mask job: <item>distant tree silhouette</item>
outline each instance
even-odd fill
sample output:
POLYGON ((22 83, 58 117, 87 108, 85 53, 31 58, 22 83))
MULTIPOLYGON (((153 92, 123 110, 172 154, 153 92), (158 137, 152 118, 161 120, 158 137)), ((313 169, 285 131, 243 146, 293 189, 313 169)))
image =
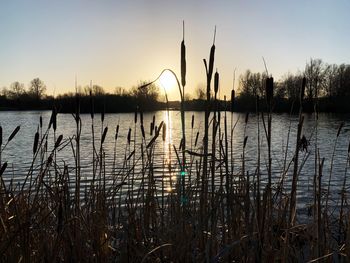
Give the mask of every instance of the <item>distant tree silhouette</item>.
POLYGON ((264 95, 264 91, 262 83, 263 83, 263 79, 265 78, 264 74, 258 73, 253 73, 249 70, 247 70, 244 74, 240 76, 240 96, 255 97, 258 95, 261 97, 264 95))
POLYGON ((159 96, 159 87, 155 84, 153 83, 149 85, 144 85, 148 83, 149 82, 141 81, 139 85, 135 87, 133 87, 131 91, 131 95, 135 97, 138 105, 141 108, 153 108, 157 101, 159 96))
POLYGON ((115 87, 114 92, 115 95, 118 95, 122 96, 127 95, 130 93, 127 91, 122 87, 115 87))
POLYGON ((326 77, 327 67, 324 62, 320 59, 313 59, 311 58, 309 62, 306 65, 304 74, 307 79, 306 91, 306 95, 309 100, 311 100, 318 97, 323 95, 324 88, 326 83, 325 84, 326 77))
POLYGON ((39 100, 44 97, 46 90, 46 86, 43 81, 38 78, 34 78, 30 83, 29 90, 28 94, 37 100, 39 100))
POLYGON ((10 86, 10 90, 8 91, 8 95, 10 99, 17 99, 24 95, 25 95, 26 92, 25 91, 24 84, 20 83, 17 81, 15 82, 13 82, 10 86))
POLYGON ((198 86, 195 91, 195 93, 196 99, 203 100, 207 99, 206 98, 206 91, 204 86, 198 86))
POLYGON ((298 99, 300 95, 300 89, 301 85, 300 84, 302 80, 303 76, 300 72, 295 75, 288 73, 288 74, 283 76, 279 82, 278 88, 281 95, 282 93, 283 95, 284 96, 280 96, 290 100, 294 101, 298 99))
POLYGON ((92 94, 96 96, 101 96, 105 94, 105 91, 103 87, 98 85, 93 85, 92 90, 92 94))

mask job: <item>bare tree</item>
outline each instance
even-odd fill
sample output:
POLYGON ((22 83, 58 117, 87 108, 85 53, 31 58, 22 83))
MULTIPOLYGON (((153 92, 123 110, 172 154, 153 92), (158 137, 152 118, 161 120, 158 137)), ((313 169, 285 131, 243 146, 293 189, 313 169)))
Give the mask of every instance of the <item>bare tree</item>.
POLYGON ((10 91, 9 89, 8 94, 9 98, 14 99, 16 99, 24 95, 25 93, 25 91, 24 84, 20 83, 17 81, 15 82, 13 82, 10 86, 10 91))
POLYGON ((128 93, 123 87, 117 86, 119 87, 115 87, 114 92, 115 95, 124 96, 124 95, 128 95, 128 93))
POLYGON ((253 73, 249 70, 247 70, 244 74, 240 76, 240 94, 244 96, 254 96, 258 95, 262 97, 264 93, 262 82, 263 84, 263 79, 265 78, 264 74, 258 73, 253 73))
POLYGON ((307 79, 306 91, 306 95, 311 101, 311 99, 319 97, 321 95, 323 95, 325 82, 325 78, 327 70, 327 67, 324 62, 320 59, 312 59, 311 57, 310 62, 306 64, 305 71, 305 76, 307 79))
POLYGON ((295 75, 288 73, 287 75, 283 76, 281 80, 280 81, 280 89, 283 89, 284 96, 291 100, 295 100, 299 98, 300 93, 300 89, 303 76, 301 73, 299 73, 295 75))
POLYGON ((105 94, 105 91, 103 87, 98 85, 93 85, 92 90, 92 94, 96 96, 101 96, 105 94))
POLYGON ((29 90, 29 94, 35 98, 35 99, 40 100, 45 94, 46 90, 46 86, 43 81, 38 78, 34 78, 30 83, 29 90))
POLYGON ((195 91, 196 99, 203 100, 207 99, 206 98, 206 91, 204 86, 198 86, 195 91))

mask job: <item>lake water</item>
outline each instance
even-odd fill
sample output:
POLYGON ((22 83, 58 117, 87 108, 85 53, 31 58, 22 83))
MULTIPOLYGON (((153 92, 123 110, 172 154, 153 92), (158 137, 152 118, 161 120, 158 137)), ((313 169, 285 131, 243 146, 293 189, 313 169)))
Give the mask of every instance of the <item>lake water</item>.
MULTIPOLYGON (((17 125, 21 126, 20 131, 4 150, 2 154, 2 162, 7 161, 9 165, 3 177, 7 186, 11 181, 15 185, 22 182, 32 161, 33 155, 32 151, 35 132, 38 128, 40 115, 43 119, 43 131, 47 128, 51 113, 50 111, 15 111, 11 112, 0 112, 0 124, 3 129, 3 145, 11 133, 17 125)), ((345 174, 349 141, 350 115, 328 114, 319 114, 317 125, 317 145, 321 159, 325 158, 323 174, 323 180, 325 187, 329 177, 332 157, 334 151, 334 159, 331 188, 333 197, 337 199, 345 174), (338 127, 341 122, 346 122, 338 138, 335 150, 334 149, 338 127)), ((106 174, 112 177, 116 170, 125 168, 123 164, 126 157, 135 149, 135 155, 130 159, 136 162, 136 170, 140 165, 141 143, 140 115, 135 125, 133 113, 105 114, 104 126, 108 126, 108 131, 104 145, 106 164, 106 174), (114 156, 115 138, 115 128, 120 125, 115 155, 114 156), (127 138, 129 127, 132 131, 131 136, 132 142, 128 145, 127 138), (115 170, 111 169, 115 160, 115 170)), ((152 138, 150 131, 150 125, 154 115, 157 126, 162 121, 166 122, 167 136, 163 143, 161 134, 157 140, 154 153, 154 168, 158 184, 169 189, 169 178, 176 179, 178 166, 175 152, 172 145, 179 147, 181 136, 181 128, 180 111, 158 111, 150 113, 144 113, 143 118, 146 136, 146 145, 152 138), (169 176, 168 169, 164 169, 163 163, 171 164, 173 173, 169 176)), ((245 114, 227 112, 229 151, 229 159, 232 166, 234 176, 240 173, 242 164, 243 140, 248 135, 247 145, 245 150, 246 170, 253 176, 257 166, 258 146, 258 123, 256 114, 250 114, 247 125, 245 125, 245 114), (237 122, 233 131, 231 150, 231 127, 237 122)), ((298 116, 285 114, 273 114, 272 121, 272 140, 273 182, 277 183, 292 160, 295 149, 295 144, 298 116)), ((315 165, 314 165, 316 134, 316 124, 314 115, 306 113, 302 133, 310 142, 308 150, 300 153, 300 164, 305 160, 301 170, 298 185, 298 202, 302 204, 308 204, 312 197, 312 188, 315 165)), ((57 164, 60 169, 66 164, 73 169, 74 165, 74 155, 70 143, 70 139, 74 139, 76 128, 73 116, 69 114, 58 114, 56 136, 63 134, 63 143, 68 145, 57 153, 57 164)), ((88 184, 92 173, 92 145, 91 118, 89 114, 80 115, 82 120, 81 143, 81 152, 82 180, 88 184)), ((186 112, 186 124, 187 148, 195 152, 201 152, 202 140, 204 133, 204 112, 186 112), (197 132, 199 132, 198 143, 194 146, 197 132), (192 114, 194 118, 194 128, 191 128, 192 114)), ((266 139, 261 118, 259 124, 260 129, 262 184, 266 184, 266 172, 267 162, 266 139)), ((96 147, 99 152, 99 140, 101 136, 101 126, 100 115, 95 114, 95 129, 96 147)), ((285 176, 286 186, 291 184, 292 164, 285 176)), ((52 128, 49 133, 48 146, 49 152, 54 144, 52 128)), ((221 134, 224 130, 224 112, 221 112, 221 134)), ((220 147, 215 150, 219 156, 220 147)), ((73 170, 69 171, 74 174, 73 170)))

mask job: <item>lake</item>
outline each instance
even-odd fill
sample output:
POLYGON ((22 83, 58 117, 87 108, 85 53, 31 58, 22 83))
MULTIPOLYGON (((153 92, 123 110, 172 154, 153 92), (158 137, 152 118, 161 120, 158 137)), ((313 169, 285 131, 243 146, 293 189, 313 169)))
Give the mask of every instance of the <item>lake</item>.
MULTIPOLYGON (((105 153, 106 175, 111 181, 117 170, 120 176, 131 162, 135 162, 135 173, 140 173, 137 169, 141 167, 141 144, 149 142, 154 135, 150 136, 150 124, 154 116, 157 127, 162 120, 166 125, 166 139, 162 141, 162 131, 156 142, 154 153, 153 167, 158 187, 171 191, 170 181, 178 179, 178 168, 176 155, 173 145, 178 149, 181 138, 181 123, 179 111, 159 111, 143 114, 143 119, 146 139, 143 143, 140 126, 140 114, 135 125, 134 113, 112 114, 105 114, 104 126, 109 128, 103 148, 105 153), (115 131, 118 123, 120 127, 117 140, 115 144, 115 131), (129 129, 131 129, 130 145, 127 140, 129 129), (135 149, 135 155, 129 156, 135 149), (124 159, 130 157, 127 164, 124 159), (171 171, 167 168, 170 163, 171 171)), ((324 189, 326 187, 330 173, 332 158, 333 158, 331 189, 332 196, 337 200, 344 178, 348 153, 350 122, 350 114, 319 114, 316 130, 315 115, 306 114, 302 133, 310 143, 307 150, 300 153, 300 162, 302 166, 298 183, 298 203, 304 205, 309 204, 312 197, 313 178, 315 169, 315 146, 316 140, 320 158, 325 158, 323 174, 324 189), (338 128, 341 122, 346 122, 339 135, 335 148, 338 128)), ((39 117, 43 117, 43 132, 47 129, 51 114, 50 111, 13 111, 9 112, 0 112, 0 124, 3 130, 3 145, 11 133, 17 125, 21 126, 20 131, 4 150, 2 154, 2 162, 7 161, 8 167, 3 177, 8 186, 11 182, 15 186, 23 181, 32 162, 34 135, 39 126, 39 117)), ((258 124, 260 131, 262 185, 266 184, 267 151, 265 134, 260 115, 260 122, 255 114, 250 114, 247 125, 245 125, 246 114, 226 112, 228 131, 230 170, 234 176, 240 174, 242 165, 243 144, 245 136, 248 136, 245 152, 245 169, 253 178, 256 171, 258 155, 258 124), (233 125, 232 140, 230 129, 233 125)), ((292 166, 292 161, 295 149, 295 144, 298 116, 285 114, 272 114, 272 170, 274 187, 284 174, 287 187, 291 184, 292 166), (290 164, 288 172, 284 173, 287 169, 290 164)), ((63 141, 56 156, 57 166, 61 170, 65 163, 71 169, 69 173, 74 174, 74 155, 72 149, 76 132, 75 120, 71 114, 58 114, 56 136, 63 134, 63 141)), ((81 147, 81 167, 82 184, 89 185, 92 173, 92 139, 91 118, 89 114, 82 114, 81 147)), ((189 150, 200 154, 204 129, 204 112, 186 112, 186 145, 189 150), (194 125, 191 129, 192 116, 194 116, 194 125), (197 132, 199 133, 197 145, 195 143, 197 132)), ((96 150, 100 152, 100 140, 102 131, 100 114, 95 114, 94 126, 96 150)), ((49 151, 53 148, 54 143, 52 127, 49 133, 47 146, 49 151)), ((221 118, 220 133, 224 132, 224 119, 225 113, 221 111, 221 118)), ((193 162, 193 168, 196 156, 188 155, 188 163, 193 162)), ((218 157, 221 150, 218 146, 216 152, 218 157)), ((189 175, 194 175, 196 171, 188 171, 189 175)), ((219 184, 220 180, 219 175, 215 183, 219 184)), ((35 169, 39 168, 37 163, 35 169)))

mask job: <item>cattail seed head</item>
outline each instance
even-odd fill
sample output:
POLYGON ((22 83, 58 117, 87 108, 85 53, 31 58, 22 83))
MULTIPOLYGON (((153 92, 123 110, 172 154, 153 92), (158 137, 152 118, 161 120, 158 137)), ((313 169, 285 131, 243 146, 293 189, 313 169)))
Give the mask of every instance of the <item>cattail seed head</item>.
POLYGON ((13 139, 20 129, 20 126, 17 126, 11 134, 8 139, 8 143, 9 142, 13 139))
POLYGON ((57 149, 57 148, 60 144, 63 138, 63 137, 62 133, 61 136, 60 134, 55 143, 55 144, 54 148, 57 149))
POLYGON ((119 123, 116 128, 115 139, 116 141, 118 139, 119 127, 119 123))
POLYGON ((49 127, 50 129, 52 125, 53 128, 55 132, 56 131, 57 125, 57 114, 56 107, 53 107, 51 116, 50 118, 49 127))
POLYGON ((164 143, 166 139, 166 125, 164 122, 162 129, 163 127, 162 132, 162 137, 164 143))
POLYGON ((243 149, 245 149, 248 138, 248 137, 247 135, 244 139, 243 149))
POLYGON ((141 124, 140 128, 141 126, 141 130, 142 136, 145 140, 145 133, 143 124, 141 124))
POLYGON ((3 141, 2 137, 3 139, 2 130, 2 126, 0 126, 0 148, 2 144, 2 139, 3 141))
POLYGON ((143 124, 143 113, 144 112, 140 111, 140 120, 142 126, 143 124))
POLYGON ((249 112, 247 112, 245 118, 245 124, 249 123, 248 122, 249 116, 249 112))
POLYGON ((219 73, 216 71, 214 75, 214 91, 216 95, 218 93, 219 85, 219 73))
POLYGON ((89 92, 90 98, 90 111, 91 119, 94 119, 94 103, 91 89, 89 92))
POLYGON ((192 114, 191 127, 192 130, 194 127, 194 115, 192 114))
POLYGON ((35 134, 33 148, 33 156, 37 151, 37 150, 39 139, 39 134, 38 130, 35 134))
POLYGON ((197 132, 195 140, 195 148, 196 146, 198 141, 199 133, 200 132, 197 132))
POLYGON ((344 123, 345 122, 341 122, 341 123, 338 129, 337 136, 338 137, 339 137, 342 127, 343 129, 344 123))
POLYGON ((186 85, 186 50, 184 40, 181 43, 181 83, 183 87, 186 85))
POLYGON ((2 176, 7 167, 7 162, 6 162, 1 166, 0 171, 0 176, 2 176))
POLYGON ((127 138, 128 144, 130 144, 131 138, 131 129, 130 127, 128 133, 127 138))
POLYGON ((105 127, 102 135, 101 142, 101 146, 104 142, 106 137, 106 135, 108 131, 108 127, 105 127))
POLYGON ((42 116, 40 116, 39 120, 40 128, 42 128, 43 124, 42 116))
POLYGON ((153 134, 154 127, 154 123, 152 121, 150 124, 150 136, 154 135, 153 134))
POLYGON ((208 77, 210 81, 212 76, 214 63, 215 53, 215 45, 213 44, 210 51, 209 65, 208 76, 208 77))
POLYGON ((136 125, 137 121, 137 113, 138 115, 137 110, 135 110, 134 117, 134 122, 136 125))
POLYGON ((76 95, 76 112, 75 116, 76 124, 78 124, 80 119, 80 97, 78 93, 76 95))
POLYGON ((231 112, 235 111, 234 110, 234 106, 235 96, 235 91, 233 88, 231 91, 231 112))
POLYGON ((266 92, 266 97, 268 105, 271 105, 272 100, 273 96, 273 77, 269 77, 267 78, 266 79, 266 86, 265 84, 266 92))

